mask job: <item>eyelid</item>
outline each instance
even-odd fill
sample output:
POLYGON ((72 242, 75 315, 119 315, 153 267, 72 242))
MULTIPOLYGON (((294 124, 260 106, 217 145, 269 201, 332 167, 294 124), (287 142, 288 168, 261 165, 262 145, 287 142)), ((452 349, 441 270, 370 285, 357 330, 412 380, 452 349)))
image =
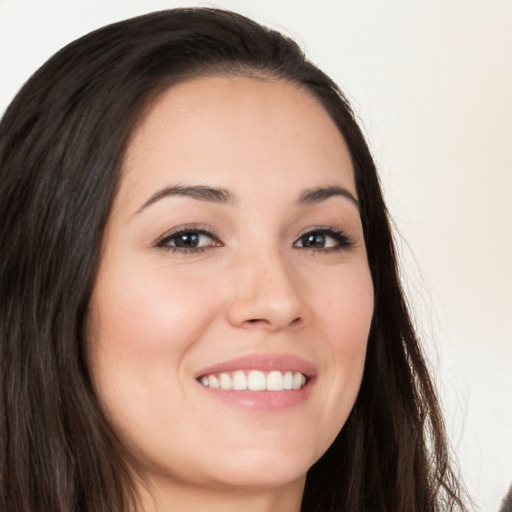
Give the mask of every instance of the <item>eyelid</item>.
POLYGON ((165 241, 184 233, 195 233, 205 235, 211 238, 213 242, 218 242, 213 246, 221 246, 223 245, 220 239, 210 227, 203 224, 185 224, 171 229, 159 237, 153 242, 152 246, 156 248, 174 250, 180 250, 182 249, 187 252, 197 251, 206 249, 208 247, 202 247, 185 249, 165 244, 165 241))
POLYGON ((354 238, 345 231, 335 227, 322 225, 324 226, 316 226, 308 227, 299 234, 293 245, 295 247, 315 252, 333 252, 347 250, 351 249, 355 244, 354 238), (297 247, 295 244, 303 237, 310 234, 321 234, 330 236, 337 241, 337 245, 333 247, 321 248, 305 247, 301 246, 297 247))
MULTIPOLYGON (((176 227, 166 232, 154 241, 152 246, 158 249, 171 250, 169 251, 188 253, 199 252, 214 247, 220 247, 224 245, 211 227, 203 224, 186 224, 176 227), (192 247, 180 247, 172 245, 168 242, 179 235, 193 233, 206 236, 211 239, 212 243, 206 246, 192 247)), ((294 248, 315 252, 333 252, 349 250, 355 243, 353 237, 341 229, 331 226, 320 225, 309 227, 300 232, 293 243, 294 248), (297 245, 303 237, 311 234, 321 234, 331 237, 337 243, 334 246, 317 248, 297 245)))

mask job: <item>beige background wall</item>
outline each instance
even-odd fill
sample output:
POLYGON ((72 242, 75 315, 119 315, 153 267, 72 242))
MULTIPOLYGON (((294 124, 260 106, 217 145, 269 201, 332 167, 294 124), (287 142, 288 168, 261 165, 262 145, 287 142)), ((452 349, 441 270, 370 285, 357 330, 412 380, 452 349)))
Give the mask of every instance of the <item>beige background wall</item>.
MULTIPOLYGON (((454 447, 470 491, 481 511, 495 511, 512 478, 512 6, 512 0, 343 0, 329 1, 295 0, 217 0, 216 5, 240 11, 268 24, 283 28, 302 42, 311 58, 333 76, 347 92, 365 128, 380 168, 389 206, 401 234, 404 271, 413 304, 437 378, 454 447)), ((29 75, 55 51, 76 37, 106 23, 148 11, 182 5, 200 5, 205 3, 146 0, 0 0, 0 113, 29 75)))

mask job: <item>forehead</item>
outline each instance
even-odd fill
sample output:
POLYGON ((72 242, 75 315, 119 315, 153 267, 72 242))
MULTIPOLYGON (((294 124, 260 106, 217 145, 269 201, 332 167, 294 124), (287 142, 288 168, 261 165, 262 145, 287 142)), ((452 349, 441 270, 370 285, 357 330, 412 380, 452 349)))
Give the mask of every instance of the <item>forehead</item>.
POLYGON ((230 76, 199 77, 173 86, 158 97, 134 131, 125 156, 120 193, 141 197, 153 193, 156 188, 170 184, 188 182, 225 187, 249 194, 263 186, 283 188, 305 188, 328 184, 340 184, 356 194, 350 155, 342 135, 331 118, 316 98, 302 87, 287 81, 230 76))

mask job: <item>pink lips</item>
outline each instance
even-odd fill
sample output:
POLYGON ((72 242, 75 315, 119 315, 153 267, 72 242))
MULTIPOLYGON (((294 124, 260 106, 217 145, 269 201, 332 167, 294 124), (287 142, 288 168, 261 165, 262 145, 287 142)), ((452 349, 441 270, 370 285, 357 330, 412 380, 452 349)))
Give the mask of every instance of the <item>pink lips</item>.
POLYGON ((243 408, 262 411, 267 410, 281 410, 300 405, 307 399, 315 383, 316 369, 314 365, 299 357, 288 354, 254 354, 242 357, 218 363, 203 369, 195 375, 198 381, 205 375, 219 374, 225 372, 233 372, 237 370, 259 370, 263 372, 269 372, 273 370, 299 372, 307 376, 308 380, 304 387, 294 390, 272 391, 248 391, 223 390, 216 388, 204 387, 199 384, 204 392, 214 399, 218 399, 231 405, 243 408))

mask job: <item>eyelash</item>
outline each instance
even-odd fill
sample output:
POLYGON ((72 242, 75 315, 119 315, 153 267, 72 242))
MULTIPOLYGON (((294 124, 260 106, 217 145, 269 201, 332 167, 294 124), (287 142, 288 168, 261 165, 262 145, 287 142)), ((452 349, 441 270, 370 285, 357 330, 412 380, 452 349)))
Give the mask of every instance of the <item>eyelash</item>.
POLYGON ((338 252, 350 249, 355 243, 352 237, 343 231, 330 227, 317 226, 317 227, 310 228, 299 236, 296 242, 294 242, 294 248, 298 242, 306 237, 314 235, 320 235, 332 238, 336 243, 336 245, 332 247, 316 248, 312 248, 304 247, 304 249, 314 252, 324 252, 322 253, 338 252))
POLYGON ((175 253, 184 253, 186 254, 202 252, 211 247, 221 247, 223 245, 219 238, 209 230, 197 225, 192 225, 188 226, 184 226, 165 234, 155 242, 155 247, 161 249, 175 253), (202 235, 211 239, 213 243, 203 247, 179 247, 170 245, 170 242, 184 235, 202 235))
MULTIPOLYGON (((182 227, 165 234, 155 242, 154 247, 175 253, 193 254, 202 252, 212 247, 221 247, 224 245, 216 235, 209 230, 203 227, 195 225, 182 227), (211 243, 202 247, 179 247, 171 245, 171 241, 175 240, 184 235, 206 236, 211 239, 211 243)), ((302 248, 310 252, 320 252, 324 253, 337 252, 348 250, 355 244, 354 240, 347 234, 341 230, 330 227, 319 227, 310 228, 299 236, 292 246, 295 248, 302 248), (304 245, 305 237, 319 235, 332 238, 337 243, 332 247, 325 247, 319 248, 300 246, 296 246, 301 240, 304 245)))

